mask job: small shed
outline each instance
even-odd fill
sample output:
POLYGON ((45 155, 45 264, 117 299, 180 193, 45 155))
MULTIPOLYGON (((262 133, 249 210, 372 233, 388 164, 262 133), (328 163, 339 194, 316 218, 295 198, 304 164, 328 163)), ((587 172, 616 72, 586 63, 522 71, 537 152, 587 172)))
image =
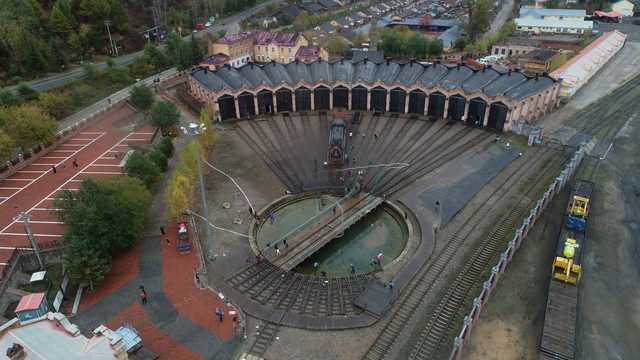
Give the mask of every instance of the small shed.
POLYGON ((621 0, 611 4, 611 10, 617 12, 622 14, 620 15, 627 16, 633 16, 633 13, 634 5, 632 2, 625 0, 621 0))
POLYGON ((23 296, 15 310, 16 315, 21 322, 31 320, 45 315, 50 309, 48 302, 46 298, 46 293, 42 292, 43 293, 36 293, 23 296))
POLYGON ((33 273, 30 279, 30 284, 34 287, 35 291, 41 292, 45 292, 49 290, 50 283, 49 279, 46 274, 48 274, 47 273, 46 269, 45 271, 40 271, 33 273))

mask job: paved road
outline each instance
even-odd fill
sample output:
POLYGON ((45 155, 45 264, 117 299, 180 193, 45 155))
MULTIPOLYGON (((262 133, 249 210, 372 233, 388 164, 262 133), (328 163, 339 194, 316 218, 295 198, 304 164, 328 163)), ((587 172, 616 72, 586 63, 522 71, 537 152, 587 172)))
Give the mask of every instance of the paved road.
POLYGON ((491 28, 494 32, 498 33, 504 24, 510 17, 514 4, 514 0, 505 0, 504 4, 500 5, 500 10, 493 20, 491 24, 491 28))
MULTIPOLYGON (((243 19, 252 16, 270 4, 276 4, 283 0, 271 0, 252 9, 226 19, 220 20, 218 24, 212 26, 196 33, 195 36, 199 38, 205 37, 210 33, 214 33, 220 30, 227 30, 230 34, 234 34, 238 32, 240 28, 238 22, 243 19)), ((82 67, 78 67, 68 72, 28 82, 30 86, 39 91, 41 91, 57 87, 65 84, 72 80, 83 78, 85 75, 82 67)), ((144 51, 140 51, 135 53, 120 56, 114 59, 117 65, 125 65, 133 62, 135 58, 142 55, 144 51)), ((107 69, 106 60, 95 64, 98 68, 103 70, 107 69)), ((17 94, 15 86, 8 89, 17 94)), ((189 42, 191 34, 189 34, 184 38, 189 42)), ((166 46, 161 44, 160 49, 166 46)))

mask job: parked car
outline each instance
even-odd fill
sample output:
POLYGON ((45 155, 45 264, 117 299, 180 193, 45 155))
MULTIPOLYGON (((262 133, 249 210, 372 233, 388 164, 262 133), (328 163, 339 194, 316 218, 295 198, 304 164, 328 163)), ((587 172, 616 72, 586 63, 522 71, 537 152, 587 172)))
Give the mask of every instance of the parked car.
POLYGON ((210 27, 212 25, 211 22, 207 22, 205 25, 205 27, 210 27))

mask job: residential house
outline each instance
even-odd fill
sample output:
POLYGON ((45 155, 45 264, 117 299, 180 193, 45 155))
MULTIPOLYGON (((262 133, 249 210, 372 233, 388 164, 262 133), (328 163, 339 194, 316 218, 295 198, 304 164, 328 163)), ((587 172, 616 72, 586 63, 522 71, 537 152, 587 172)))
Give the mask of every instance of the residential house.
POLYGON ((332 34, 336 33, 336 27, 330 23, 326 22, 328 23, 324 23, 319 25, 314 29, 322 31, 327 34, 332 34))
POLYGON ((320 4, 316 3, 310 3, 312 4, 307 4, 303 6, 303 9, 309 12, 314 13, 318 13, 318 14, 323 12, 326 11, 326 8, 320 4))
POLYGON ((253 60, 261 62, 267 62, 273 60, 286 64, 293 61, 294 57, 300 46, 304 46, 308 45, 308 41, 302 35, 295 33, 283 33, 252 30, 241 33, 224 37, 214 42, 209 44, 209 53, 214 55, 203 61, 202 65, 211 68, 212 64, 214 69, 225 63, 229 63, 231 66, 238 67, 253 60), (223 55, 227 55, 230 58, 225 61, 223 55))
POLYGON ((257 30, 253 30, 233 35, 226 36, 215 41, 209 43, 209 49, 208 54, 223 54, 229 57, 228 62, 231 66, 238 67, 251 61, 253 57, 253 45, 255 32, 259 32, 257 30))
POLYGON ((327 61, 328 59, 328 51, 320 46, 301 46, 295 56, 295 59, 303 62, 308 63, 318 60, 322 60, 327 61))
POLYGON ((263 27, 267 27, 272 23, 277 23, 278 20, 276 16, 267 16, 267 17, 251 19, 250 22, 253 23, 257 23, 263 26, 263 27))
POLYGON ((371 19, 372 18, 374 13, 376 13, 371 9, 369 7, 358 12, 357 14, 365 18, 371 19))
POLYGON ((634 5, 632 2, 625 0, 621 0, 611 4, 611 7, 612 11, 616 11, 620 13, 625 16, 633 16, 633 13, 634 5))
POLYGON ((362 25, 366 19, 362 16, 357 13, 349 15, 346 18, 348 19, 357 26, 358 25, 362 25))
POLYGON ((574 21, 552 20, 526 19, 521 19, 515 19, 517 30, 528 32, 543 33, 554 33, 577 34, 582 34, 590 31, 593 27, 593 21, 574 21))
POLYGON ((438 39, 442 40, 444 50, 448 51, 453 49, 456 40, 464 35, 466 32, 461 26, 455 25, 447 30, 437 37, 438 39))
POLYGON ((281 63, 286 64, 294 61, 295 55, 301 46, 308 46, 308 40, 300 34, 296 33, 291 33, 269 32, 260 31, 255 34, 254 46, 253 50, 254 54, 254 59, 258 62, 268 62, 274 60, 281 63))
POLYGON ((543 9, 521 8, 519 14, 519 19, 553 20, 572 21, 584 21, 586 16, 586 10, 560 9, 543 9))
POLYGON ((5 359, 51 359, 80 360, 95 360, 104 359, 125 360, 129 359, 125 345, 125 341, 122 336, 104 326, 99 327, 93 331, 90 338, 83 336, 77 326, 73 324, 61 313, 49 312, 42 316, 21 323, 17 317, 0 326, 0 346, 6 353, 5 359))
POLYGON ((327 9, 325 10, 332 10, 337 8, 341 6, 333 0, 323 0, 318 2, 321 4, 327 9))
POLYGON ((296 19, 302 12, 302 10, 298 7, 294 5, 285 8, 280 12, 285 13, 291 16, 292 20, 296 19))
POLYGON ((330 20, 330 24, 336 27, 336 28, 347 29, 354 25, 351 21, 343 17, 342 18, 338 18, 331 21, 330 20))
POLYGON ((226 55, 221 53, 216 54, 212 55, 211 56, 205 59, 200 61, 198 65, 209 68, 211 70, 217 69, 223 66, 224 64, 229 63, 229 56, 226 55))
POLYGON ((540 73, 548 71, 553 60, 561 54, 561 52, 552 49, 544 48, 537 48, 521 57, 518 61, 518 66, 526 72, 531 73, 540 73))

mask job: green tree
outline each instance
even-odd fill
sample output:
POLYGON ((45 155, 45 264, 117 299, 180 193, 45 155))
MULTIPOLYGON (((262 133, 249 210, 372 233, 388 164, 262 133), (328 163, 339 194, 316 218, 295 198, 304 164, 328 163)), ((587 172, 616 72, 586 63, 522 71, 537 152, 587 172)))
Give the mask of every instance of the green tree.
POLYGON ((51 14, 50 21, 49 25, 52 32, 57 33, 66 34, 70 33, 73 29, 75 25, 75 19, 72 14, 70 4, 67 0, 57 0, 52 9, 51 14))
POLYGON ((15 145, 15 140, 5 133, 4 130, 0 129, 0 160, 1 160, 5 161, 9 159, 12 153, 14 145, 15 145))
POLYGON ((560 4, 560 0, 548 0, 543 4, 545 8, 550 9, 554 9, 558 8, 559 4, 560 4))
POLYGON ((22 97, 24 99, 28 101, 33 100, 38 98, 38 92, 29 85, 28 83, 24 82, 19 82, 16 88, 18 92, 22 97))
POLYGON ((349 43, 344 37, 337 35, 330 39, 327 47, 329 51, 342 54, 343 53, 349 48, 349 43))
POLYGON ((49 91, 47 92, 43 92, 39 94, 38 103, 38 107, 44 112, 52 116, 57 119, 61 119, 67 112, 73 103, 73 101, 71 97, 67 91, 59 92, 49 91))
POLYGON ((51 116, 41 111, 38 107, 31 105, 23 105, 23 106, 6 109, 0 113, 0 124, 10 124, 12 125, 3 127, 7 135, 11 136, 15 140, 16 145, 25 149, 30 149, 41 143, 48 144, 55 140, 55 137, 58 130, 58 125, 56 120, 51 116))
POLYGON ((159 149, 156 149, 156 150, 148 154, 148 155, 151 160, 162 173, 168 169, 168 159, 166 155, 159 149))
POLYGON ((466 36, 461 36, 463 37, 459 37, 454 43, 454 46, 456 49, 462 51, 460 50, 466 49, 467 45, 471 44, 471 40, 470 38, 466 36))
POLYGON ((195 38, 195 37, 192 32, 191 39, 189 45, 191 57, 191 65, 193 65, 197 64, 201 61, 203 57, 206 52, 200 40, 195 38))
POLYGON ((137 79, 145 78, 155 73, 155 68, 146 55, 142 55, 135 58, 133 63, 129 66, 131 74, 137 79))
POLYGON ((429 45, 427 51, 427 56, 432 57, 437 57, 441 55, 443 51, 443 45, 442 40, 436 38, 429 40, 429 45))
POLYGON ((180 112, 176 104, 172 102, 167 100, 163 100, 154 104, 151 109, 150 113, 152 122, 160 126, 164 129, 168 128, 168 127, 177 125, 180 117, 180 112))
POLYGON ((62 239, 67 242, 79 242, 81 247, 97 254, 112 254, 117 251, 131 247, 137 243, 142 233, 143 227, 151 205, 151 194, 140 180, 127 176, 116 180, 85 178, 81 183, 80 188, 77 192, 61 191, 54 199, 55 208, 54 215, 67 227, 62 239))
POLYGON ((146 187, 150 189, 153 184, 158 177, 160 172, 159 168, 150 157, 139 151, 134 151, 129 157, 123 169, 125 173, 129 176, 140 179, 144 183, 146 187))
POLYGON ((517 26, 514 20, 508 20, 503 26, 499 32, 498 37, 498 41, 503 41, 514 32, 517 30, 517 26))
POLYGON ((68 42, 69 48, 71 55, 71 59, 75 59, 82 58, 85 52, 85 46, 84 48, 82 37, 76 33, 72 32, 69 36, 68 42))
POLYGON ((67 59, 65 55, 59 45, 55 39, 51 39, 50 46, 51 61, 50 61, 52 68, 56 71, 61 71, 68 65, 67 59))
POLYGON ((485 32, 491 22, 491 18, 490 11, 492 7, 492 0, 476 0, 474 4, 472 0, 466 0, 466 4, 469 11, 469 21, 467 25, 467 33, 472 39, 476 37, 474 35, 485 32))
POLYGON ((103 281, 105 276, 109 273, 112 263, 112 258, 109 254, 95 250, 78 241, 70 243, 65 250, 64 262, 64 266, 72 281, 72 282, 87 286, 93 291, 94 286, 99 284, 103 281))
POLYGON ((163 137, 158 146, 158 150, 160 150, 167 158, 173 155, 174 147, 173 141, 171 137, 170 136, 166 136, 164 137, 163 137))
POLYGON ((46 67, 46 63, 43 55, 34 40, 28 40, 26 45, 27 47, 27 53, 25 61, 25 66, 28 71, 32 73, 38 73, 42 71, 46 67))
POLYGON ((132 82, 129 74, 129 68, 124 66, 117 66, 110 57, 107 62, 109 78, 115 83, 123 85, 132 82))
POLYGON ((362 31, 359 31, 356 35, 355 40, 354 38, 353 46, 356 48, 362 48, 362 44, 365 43, 369 43, 370 40, 369 35, 362 31))
POLYGON ((83 64, 83 72, 86 78, 89 79, 94 79, 96 76, 96 69, 94 64, 89 62, 83 64))
POLYGON ((79 13, 85 23, 91 24, 95 26, 102 26, 103 21, 107 20, 111 20, 108 16, 110 8, 108 0, 82 0, 79 5, 79 13))
POLYGON ((285 13, 281 15, 277 25, 280 26, 288 26, 292 24, 293 20, 290 14, 285 13))
POLYGON ((0 90, 0 107, 8 107, 17 106, 21 104, 22 102, 21 98, 18 96, 14 95, 12 91, 5 89, 4 90, 0 90))
POLYGON ((144 54, 149 60, 156 70, 162 69, 166 66, 167 60, 166 56, 163 51, 153 44, 147 44, 144 48, 144 54))
POLYGON ((140 83, 140 84, 132 86, 129 92, 130 94, 130 98, 131 102, 141 109, 146 110, 150 109, 154 101, 153 94, 150 88, 144 83, 140 83))

